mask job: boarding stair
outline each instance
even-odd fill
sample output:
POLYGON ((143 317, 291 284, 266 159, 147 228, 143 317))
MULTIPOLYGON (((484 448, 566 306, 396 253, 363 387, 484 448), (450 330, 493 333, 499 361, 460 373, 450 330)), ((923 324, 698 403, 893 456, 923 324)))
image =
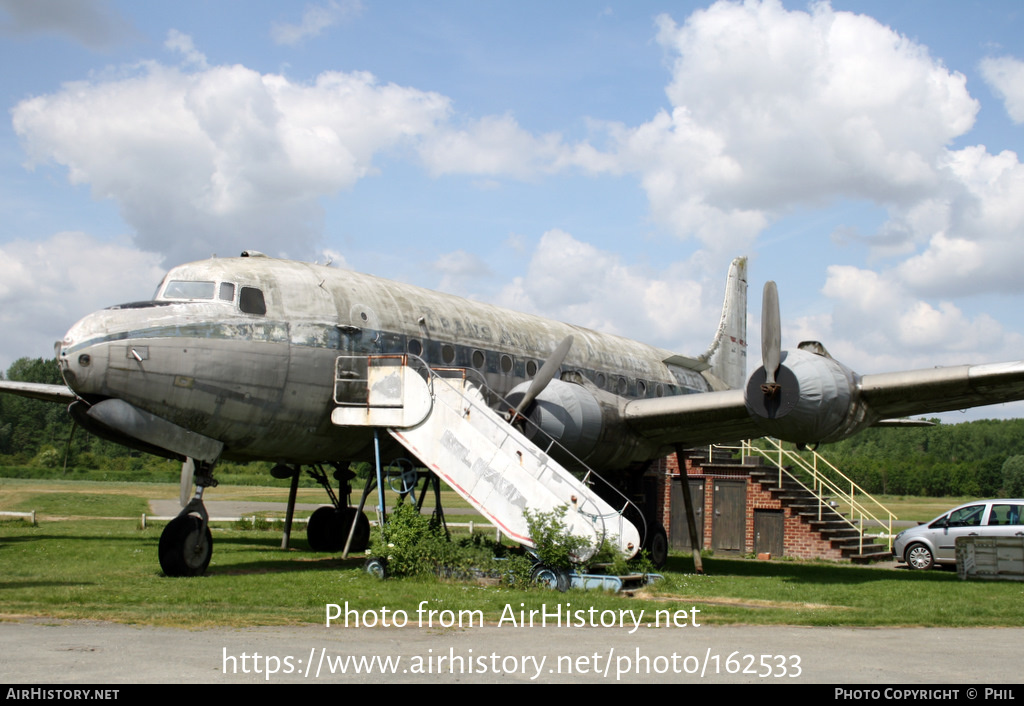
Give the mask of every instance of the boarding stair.
POLYGON ((776 439, 764 438, 754 441, 745 441, 738 445, 718 445, 688 450, 687 459, 703 474, 723 477, 736 475, 739 470, 771 497, 779 507, 806 526, 822 558, 842 558, 858 565, 891 559, 891 541, 895 516, 872 496, 867 493, 815 450, 799 451, 788 447, 776 439), (871 536, 872 531, 882 536, 871 536))
POLYGON ((745 458, 761 458, 770 469, 751 472, 751 477, 765 488, 796 516, 846 559, 859 564, 891 559, 891 542, 895 515, 814 449, 797 450, 788 448, 779 440, 767 437, 757 443, 747 442, 742 445, 745 458), (867 535, 869 528, 887 537, 883 545, 867 535))
MULTIPOLYGON (((336 364, 333 424, 343 427, 370 427, 383 429, 511 539, 529 548, 534 548, 524 511, 549 513, 566 509, 563 520, 568 531, 587 540, 589 551, 576 559, 584 562, 607 540, 631 558, 641 548, 644 530, 642 516, 635 506, 591 470, 577 477, 551 457, 554 441, 542 449, 488 404, 488 397, 499 409, 512 407, 501 404, 483 382, 469 379, 472 372, 461 368, 432 368, 414 355, 339 356, 336 364), (599 484, 605 484, 600 495, 593 488, 599 484)), ((530 423, 519 417, 517 424, 530 423)))

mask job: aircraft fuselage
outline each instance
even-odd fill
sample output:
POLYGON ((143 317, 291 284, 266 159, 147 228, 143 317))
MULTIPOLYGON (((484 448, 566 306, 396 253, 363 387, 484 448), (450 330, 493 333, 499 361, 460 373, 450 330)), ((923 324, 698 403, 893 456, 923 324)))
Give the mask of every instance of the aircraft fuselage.
MULTIPOLYGON (((191 432, 223 443, 223 459, 311 463, 356 459, 368 455, 372 432, 333 426, 329 414, 336 405, 333 385, 338 357, 413 353, 433 367, 464 368, 501 396, 530 379, 566 335, 575 339, 562 368, 562 377, 573 376, 610 399, 641 399, 709 391, 713 384, 696 369, 666 362, 673 353, 630 340, 346 270, 263 257, 210 259, 175 267, 163 279, 153 300, 106 309, 90 315, 71 328, 60 345, 59 360, 68 386, 89 403, 115 398, 191 432)), ((623 468, 656 452, 639 441, 606 444, 620 451, 603 457, 605 468, 623 468)))

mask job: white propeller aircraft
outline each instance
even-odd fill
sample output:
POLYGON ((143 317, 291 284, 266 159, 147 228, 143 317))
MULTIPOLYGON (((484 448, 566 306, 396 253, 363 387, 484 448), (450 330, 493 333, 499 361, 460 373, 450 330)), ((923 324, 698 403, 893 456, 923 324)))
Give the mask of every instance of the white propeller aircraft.
POLYGON ((761 366, 746 379, 746 261, 738 258, 730 268, 721 323, 707 352, 693 359, 630 340, 350 271, 247 253, 237 258, 218 258, 177 266, 161 281, 153 300, 120 305, 91 314, 73 326, 55 348, 66 387, 2 381, 0 391, 69 404, 70 415, 90 432, 138 449, 183 461, 183 494, 190 492, 194 467, 196 494, 160 537, 160 563, 168 576, 204 573, 213 549, 202 499, 217 460, 271 460, 288 476, 311 466, 336 505, 314 515, 307 531, 313 548, 365 548, 369 525, 362 513, 335 499, 321 464, 334 465, 336 479, 347 484, 349 461, 392 459, 409 454, 449 484, 513 538, 531 547, 521 511, 568 506, 572 531, 615 540, 627 554, 647 545, 658 562, 666 549, 664 528, 644 519, 641 478, 647 465, 679 448, 767 435, 802 444, 835 441, 890 419, 1024 399, 1024 361, 860 376, 832 358, 819 342, 807 342, 783 352, 775 283, 765 285, 761 366))

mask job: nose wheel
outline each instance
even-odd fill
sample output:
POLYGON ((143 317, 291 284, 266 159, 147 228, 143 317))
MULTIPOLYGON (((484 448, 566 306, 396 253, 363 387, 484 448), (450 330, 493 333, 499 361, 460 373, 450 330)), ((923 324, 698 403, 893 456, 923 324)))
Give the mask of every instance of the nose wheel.
POLYGON ((215 487, 217 483, 212 476, 213 463, 196 461, 194 474, 196 487, 195 496, 185 505, 180 514, 167 524, 160 537, 158 553, 160 565, 166 576, 173 577, 199 576, 205 573, 212 556, 212 537, 208 525, 209 517, 202 500, 205 487, 215 487))
POLYGON ((208 525, 202 518, 191 515, 177 516, 168 524, 161 535, 159 546, 159 559, 161 567, 166 575, 173 577, 198 576, 204 574, 212 557, 212 538, 208 525))

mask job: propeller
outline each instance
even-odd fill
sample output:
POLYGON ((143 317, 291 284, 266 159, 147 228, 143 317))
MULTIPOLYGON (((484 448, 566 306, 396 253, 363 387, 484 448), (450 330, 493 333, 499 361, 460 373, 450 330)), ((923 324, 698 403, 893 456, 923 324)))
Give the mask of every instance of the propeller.
POLYGON ((544 363, 532 381, 522 399, 512 413, 512 419, 515 420, 535 400, 551 381, 570 350, 573 342, 573 336, 569 334, 559 345, 544 363))
POLYGON ((762 304, 762 329, 761 333, 762 361, 766 375, 765 381, 761 385, 761 391, 768 397, 774 397, 779 393, 781 386, 776 378, 781 362, 781 321, 777 288, 774 281, 767 281, 764 286, 762 304))
POLYGON ((188 504, 191 494, 195 469, 195 462, 191 457, 187 457, 182 466, 180 477, 180 504, 183 508, 188 504))

